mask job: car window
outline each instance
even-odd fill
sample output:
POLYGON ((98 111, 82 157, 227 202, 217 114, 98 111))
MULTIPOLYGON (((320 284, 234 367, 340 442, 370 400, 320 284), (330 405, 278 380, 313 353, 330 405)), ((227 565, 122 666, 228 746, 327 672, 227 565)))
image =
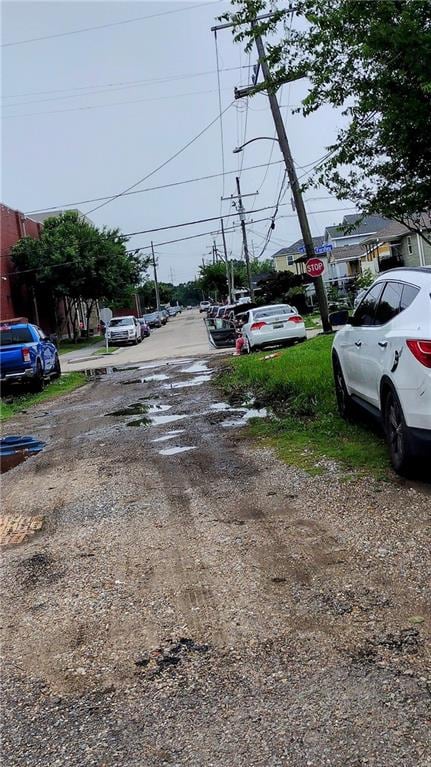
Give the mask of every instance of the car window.
POLYGON ((293 312, 292 307, 287 305, 276 307, 271 307, 254 312, 254 319, 259 319, 267 317, 276 316, 284 314, 292 314, 293 312))
POLYGON ((402 311, 406 309, 413 301, 419 291, 418 287, 412 285, 404 284, 403 287, 400 305, 400 310, 402 311))
POLYGON ((10 345, 33 342, 33 338, 30 330, 28 327, 20 328, 4 326, 0 328, 0 346, 12 346, 10 345))
POLYGON ((382 325, 388 322, 400 313, 400 305, 403 288, 403 284, 398 282, 390 281, 386 283, 375 313, 375 325, 382 325))
POLYGON ((39 335, 42 340, 46 339, 47 337, 43 331, 38 327, 36 328, 39 335))
POLYGON ((111 327, 120 326, 126 326, 132 324, 132 320, 131 319, 126 317, 127 318, 118 318, 112 319, 109 323, 111 327))
POLYGON ((358 306, 353 316, 355 326, 368 326, 374 324, 376 307, 385 283, 379 282, 371 287, 358 306))

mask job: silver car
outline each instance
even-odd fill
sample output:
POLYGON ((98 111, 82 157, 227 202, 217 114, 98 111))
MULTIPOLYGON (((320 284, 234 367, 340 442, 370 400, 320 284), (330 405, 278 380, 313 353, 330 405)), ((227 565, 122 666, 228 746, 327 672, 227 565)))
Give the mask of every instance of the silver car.
POLYGON ((276 345, 288 345, 306 340, 306 331, 303 319, 298 313, 295 307, 285 304, 279 304, 255 308, 248 311, 243 316, 242 334, 244 338, 244 347, 247 352, 254 351, 265 346, 276 345))

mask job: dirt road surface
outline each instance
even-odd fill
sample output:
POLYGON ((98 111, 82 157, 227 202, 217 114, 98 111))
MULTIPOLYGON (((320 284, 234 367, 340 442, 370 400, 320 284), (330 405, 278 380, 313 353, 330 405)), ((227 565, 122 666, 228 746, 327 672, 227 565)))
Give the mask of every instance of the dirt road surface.
POLYGON ((185 310, 174 318, 170 318, 166 325, 160 328, 152 330, 151 335, 141 343, 135 346, 131 345, 123 346, 113 353, 108 355, 96 353, 90 356, 84 353, 78 355, 73 352, 62 356, 62 367, 64 372, 96 368, 105 365, 123 365, 135 364, 181 356, 205 354, 209 356, 221 353, 210 345, 204 322, 204 315, 195 310, 185 310))
POLYGON ((313 477, 279 462, 270 450, 250 443, 243 428, 250 413, 222 402, 204 361, 177 361, 104 375, 64 399, 34 409, 8 426, 8 433, 32 434, 48 444, 43 452, 3 475, 3 513, 9 520, 38 518, 21 544, 3 548, 3 763, 9 767, 154 767, 165 764, 180 767, 425 767, 428 762, 430 677, 426 651, 430 625, 428 596, 430 487, 347 477, 332 464, 322 464, 323 474, 313 477))

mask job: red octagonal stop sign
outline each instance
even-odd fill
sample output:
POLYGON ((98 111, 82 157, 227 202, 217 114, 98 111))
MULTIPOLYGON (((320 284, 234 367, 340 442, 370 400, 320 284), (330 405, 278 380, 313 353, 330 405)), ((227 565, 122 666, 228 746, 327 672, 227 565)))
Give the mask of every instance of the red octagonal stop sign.
POLYGON ((307 260, 305 266, 307 274, 311 277, 316 278, 322 275, 324 271, 325 267, 324 262, 320 259, 316 257, 307 260))

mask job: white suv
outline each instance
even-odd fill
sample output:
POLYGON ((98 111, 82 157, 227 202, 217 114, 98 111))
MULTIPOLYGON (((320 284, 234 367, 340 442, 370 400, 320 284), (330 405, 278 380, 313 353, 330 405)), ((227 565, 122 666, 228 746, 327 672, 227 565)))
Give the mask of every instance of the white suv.
POLYGON ((106 330, 108 344, 129 343, 137 344, 141 342, 142 338, 140 324, 134 316, 126 316, 124 317, 115 317, 111 319, 106 330))
POLYGON ((417 456, 431 455, 431 267, 393 269, 381 274, 363 297, 346 326, 336 333, 332 351, 335 385, 339 411, 343 417, 350 417, 356 403, 382 418, 393 466, 398 473, 408 472, 417 456))

